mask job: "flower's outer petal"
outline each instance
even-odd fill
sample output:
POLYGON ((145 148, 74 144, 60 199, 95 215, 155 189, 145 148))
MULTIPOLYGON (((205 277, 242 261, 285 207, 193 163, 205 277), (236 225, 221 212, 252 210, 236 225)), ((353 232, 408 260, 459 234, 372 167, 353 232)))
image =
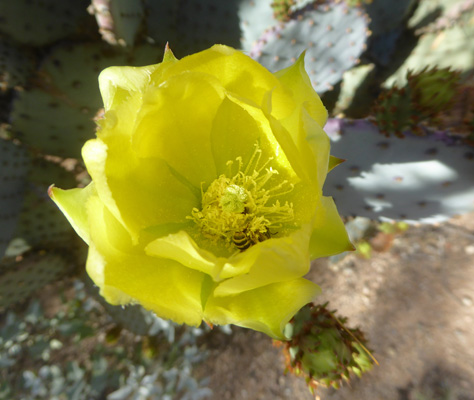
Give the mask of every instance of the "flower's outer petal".
POLYGON ((335 203, 331 197, 322 197, 321 202, 316 209, 315 223, 310 242, 310 254, 312 259, 329 256, 346 251, 353 251, 355 248, 350 241, 343 223, 338 213, 335 203))
MULTIPOLYGON (((329 138, 320 125, 311 117, 307 111, 303 109, 301 112, 300 125, 299 127, 301 132, 306 134, 305 140, 309 145, 313 155, 312 159, 316 161, 315 169, 317 178, 317 186, 321 191, 327 175, 330 158, 330 142, 329 138)), ((308 161, 308 165, 310 165, 308 161)))
POLYGON ((215 297, 233 295, 270 284, 295 279, 304 276, 309 270, 310 260, 308 250, 308 243, 311 231, 311 224, 307 225, 286 237, 270 239, 259 243, 242 252, 230 257, 227 264, 225 264, 221 274, 221 278, 231 278, 219 283, 214 292, 215 297))
POLYGON ((136 244, 140 230, 152 226, 186 222, 191 209, 199 205, 199 191, 191 188, 177 178, 166 162, 160 159, 139 159, 121 136, 111 136, 107 139, 108 145, 99 139, 89 140, 83 148, 83 157, 88 170, 94 181, 100 198, 116 218, 125 226, 132 236, 136 244))
POLYGON ((97 196, 94 183, 93 182, 84 188, 78 188, 67 190, 63 190, 52 186, 48 189, 48 193, 52 199, 60 209, 66 217, 78 235, 88 244, 90 243, 89 225, 86 210, 84 206, 92 195, 97 196))
POLYGON ((178 262, 191 269, 200 271, 211 276, 215 281, 219 280, 220 270, 227 259, 217 257, 207 250, 200 248, 187 232, 183 231, 175 233, 156 239, 148 244, 145 249, 146 253, 151 256, 170 259, 178 262))
MULTIPOLYGON (((275 75, 285 89, 290 91, 295 102, 304 106, 310 115, 320 126, 324 126, 326 122, 328 114, 320 98, 313 88, 309 77, 304 67, 304 52, 293 65, 275 73, 275 75)), ((279 96, 273 96, 272 103, 272 112, 276 119, 287 118, 285 114, 288 107, 283 98, 279 96), (285 102, 280 106, 279 101, 285 102)), ((294 111, 294 113, 299 113, 299 106, 294 111)))
POLYGON ((330 156, 329 161, 328 172, 345 161, 345 159, 341 159, 333 156, 330 156))
POLYGON ((141 67, 109 67, 102 71, 99 76, 99 87, 104 104, 105 112, 118 106, 129 97, 131 93, 143 93, 151 80, 150 78, 153 73, 154 80, 158 80, 164 70, 165 70, 178 61, 167 46, 162 63, 158 64, 141 67))
POLYGON ((163 73, 163 78, 190 70, 202 72, 216 77, 227 91, 247 99, 260 106, 266 92, 280 85, 278 79, 271 73, 257 62, 241 52, 223 45, 214 45, 209 49, 183 58, 177 63, 163 73))
POLYGON ((86 267, 88 273, 101 290, 101 294, 110 304, 126 304, 132 302, 138 302, 146 308, 155 311, 160 317, 171 319, 176 322, 197 325, 202 321, 201 289, 204 278, 204 274, 192 270, 174 261, 147 256, 143 250, 134 246, 128 233, 107 209, 98 196, 91 196, 88 200, 86 207, 90 226, 91 239, 90 252, 86 267))
POLYGON ((314 299, 321 291, 317 285, 303 278, 273 284, 232 296, 218 297, 210 296, 207 301, 204 312, 204 319, 209 322, 217 324, 233 324, 262 332, 276 339, 284 339, 283 328, 300 308, 314 299))
POLYGON ((195 187, 200 188, 202 182, 211 182, 217 177, 212 156, 210 138, 212 123, 224 97, 224 90, 216 79, 203 73, 191 72, 185 72, 168 79, 158 87, 150 88, 143 101, 143 105, 137 118, 137 123, 132 141, 132 145, 139 157, 152 158, 160 158, 166 161, 176 173, 188 180, 195 187))

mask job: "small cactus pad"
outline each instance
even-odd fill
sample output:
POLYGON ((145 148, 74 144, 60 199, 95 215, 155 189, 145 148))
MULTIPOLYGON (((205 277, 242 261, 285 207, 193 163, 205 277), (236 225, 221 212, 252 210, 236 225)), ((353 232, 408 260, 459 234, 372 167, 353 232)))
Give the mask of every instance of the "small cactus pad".
POLYGON ((87 0, 70 0, 66 1, 48 0, 16 0, 12 1, 0 1, 0 32, 8 35, 18 42, 24 44, 39 46, 48 44, 64 37, 78 33, 84 28, 84 23, 91 18, 86 11, 89 1, 87 0))
POLYGON ((0 38, 0 89, 4 90, 18 86, 21 87, 25 85, 33 71, 35 67, 35 59, 33 55, 29 50, 20 48, 10 41, 5 38, 0 38))
POLYGON ((273 72, 287 67, 294 63, 301 53, 306 50, 305 65, 314 88, 320 94, 330 89, 341 80, 344 72, 359 62, 359 57, 366 47, 368 18, 359 8, 349 8, 343 3, 338 4, 310 5, 293 14, 291 20, 276 27, 264 34, 252 50, 251 56, 273 72))
POLYGON ((329 173, 324 189, 326 194, 333 196, 341 214, 347 216, 362 216, 374 219, 404 220, 411 223, 436 223, 456 215, 474 211, 474 149, 465 145, 448 144, 452 139, 442 132, 421 137, 404 132, 406 137, 402 139, 395 137, 385 138, 372 123, 366 120, 348 120, 330 119, 326 125, 325 130, 332 141, 331 152, 334 156, 347 160, 329 173))
POLYGON ((354 373, 358 376, 372 368, 373 359, 366 347, 366 341, 362 332, 358 329, 352 329, 344 326, 346 319, 335 317, 335 311, 328 311, 327 304, 321 305, 316 305, 309 304, 302 308, 285 327, 285 335, 289 340, 283 343, 287 369, 296 375, 305 377, 312 394, 318 386, 339 388, 342 382, 350 380, 350 374, 354 373))
POLYGON ((44 288, 47 284, 52 282, 67 273, 70 267, 63 257, 59 255, 51 253, 41 253, 36 254, 31 254, 19 261, 2 262, 0 265, 0 310, 6 308, 15 303, 25 300, 37 290, 44 288))
POLYGON ((25 181, 29 164, 29 157, 25 149, 13 143, 0 138, 0 241, 0 260, 3 256, 6 248, 16 228, 18 217, 22 206, 26 182, 25 181))

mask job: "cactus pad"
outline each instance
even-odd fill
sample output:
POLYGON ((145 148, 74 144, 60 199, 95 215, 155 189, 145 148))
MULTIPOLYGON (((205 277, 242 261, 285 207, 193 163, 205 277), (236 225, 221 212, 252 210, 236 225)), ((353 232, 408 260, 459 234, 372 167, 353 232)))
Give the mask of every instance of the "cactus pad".
POLYGON ((35 68, 35 59, 33 55, 29 50, 20 48, 10 41, 5 38, 0 38, 0 88, 4 90, 18 86, 24 86, 35 68))
POLYGON ((318 93, 322 93, 330 89, 341 80, 344 72, 359 62, 359 57, 366 47, 368 18, 359 8, 348 8, 345 4, 340 3, 305 7, 292 15, 292 19, 266 32, 252 50, 251 56, 273 72, 287 67, 294 63, 301 53, 306 50, 305 65, 314 88, 318 93))
POLYGON ((14 101, 11 117, 12 131, 18 138, 32 147, 40 150, 45 153, 65 157, 79 158, 81 148, 85 141, 94 137, 95 127, 93 119, 97 111, 102 105, 97 82, 98 76, 101 70, 111 65, 125 65, 150 64, 158 61, 162 51, 149 46, 137 47, 133 53, 123 53, 101 44, 84 44, 73 46, 63 46, 56 48, 44 62, 38 74, 46 79, 39 87, 18 93, 14 101))
POLYGON ((239 5, 238 14, 240 19, 241 41, 241 47, 245 52, 249 52, 265 30, 270 28, 277 22, 273 15, 273 10, 271 6, 272 0, 240 0, 239 5))
POLYGON ((70 0, 66 1, 46 0, 16 0, 14 1, 4 1, 0 2, 0 14, 2 17, 0 23, 0 32, 9 35, 16 41, 20 43, 39 46, 51 43, 57 40, 73 34, 79 33, 91 17, 87 14, 86 9, 89 3, 89 0, 70 0))
POLYGON ((70 267, 63 257, 59 255, 51 253, 42 254, 38 253, 29 255, 20 261, 10 261, 9 263, 3 262, 0 266, 0 309, 4 309, 13 304, 26 299, 37 290, 44 288, 47 284, 52 282, 67 273, 70 267))
POLYGON ((12 142, 0 139, 0 214, 0 260, 3 256, 6 248, 16 228, 18 217, 23 202, 25 187, 25 179, 27 174, 29 162, 29 157, 24 148, 16 145, 12 142))
POLYGON ((333 119, 328 122, 325 129, 332 141, 332 155, 347 160, 329 173, 324 189, 327 194, 333 196, 341 214, 347 216, 360 216, 377 219, 404 220, 408 222, 434 223, 442 221, 456 215, 474 211, 474 149, 465 145, 449 145, 445 142, 453 141, 442 132, 422 137, 407 134, 404 139, 393 137, 385 138, 372 123, 366 120, 358 120, 350 121, 333 119))

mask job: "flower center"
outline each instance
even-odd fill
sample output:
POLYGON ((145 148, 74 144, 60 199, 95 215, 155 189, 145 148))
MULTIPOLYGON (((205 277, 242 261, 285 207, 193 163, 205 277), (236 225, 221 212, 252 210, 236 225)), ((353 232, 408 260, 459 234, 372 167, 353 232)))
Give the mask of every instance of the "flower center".
POLYGON ((242 251, 259 242, 270 239, 272 235, 282 235, 281 227, 294 222, 293 204, 286 202, 282 204, 274 198, 293 191, 293 185, 286 180, 277 180, 278 171, 268 166, 273 159, 262 160, 262 152, 257 143, 256 148, 247 165, 243 165, 242 157, 237 157, 235 161, 227 161, 228 170, 226 174, 221 175, 210 184, 206 191, 202 191, 202 209, 193 208, 190 217, 198 226, 202 235, 214 242, 223 242, 227 248, 238 249, 242 251), (279 232, 274 231, 279 228, 279 232))

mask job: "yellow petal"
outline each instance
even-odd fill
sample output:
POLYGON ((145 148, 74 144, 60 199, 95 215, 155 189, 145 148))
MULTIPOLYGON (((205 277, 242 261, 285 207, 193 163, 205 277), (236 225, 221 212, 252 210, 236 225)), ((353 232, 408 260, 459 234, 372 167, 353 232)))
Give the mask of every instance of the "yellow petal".
POLYGON ((162 63, 158 64, 141 67, 110 67, 102 71, 99 76, 99 86, 103 101, 105 110, 117 107, 127 99, 134 92, 139 93, 143 93, 151 80, 150 78, 153 73, 156 80, 163 72, 177 61, 172 54, 172 52, 167 47, 162 63))
POLYGON ((262 332, 276 339, 284 339, 283 330, 285 326, 298 310, 311 301, 320 293, 320 288, 315 284, 302 278, 273 284, 231 296, 219 297, 209 296, 204 311, 204 319, 209 322, 222 325, 230 323, 262 332))
POLYGON ((171 68, 166 71, 163 75, 163 79, 190 70, 202 72, 213 76, 218 79, 226 90, 251 101, 257 105, 261 104, 266 92, 279 85, 278 79, 271 73, 257 62, 241 52, 223 45, 214 45, 209 49, 183 58, 171 68))
POLYGON ((329 256, 346 251, 356 250, 350 241, 343 223, 338 213, 332 197, 322 197, 320 205, 317 206, 314 227, 311 237, 310 244, 310 249, 311 259, 329 256))
POLYGON ((148 255, 156 257, 165 258, 176 261, 191 269, 203 272, 213 277, 216 281, 220 279, 219 275, 223 265, 227 259, 218 257, 206 250, 199 247, 193 239, 184 231, 180 231, 157 239, 151 242, 146 246, 145 250, 148 255))
POLYGON ((88 244, 90 243, 89 225, 86 210, 84 206, 92 195, 96 196, 95 184, 92 182, 86 187, 67 190, 63 190, 52 186, 49 188, 48 193, 52 199, 60 209, 66 217, 78 235, 88 244))
POLYGON ((189 269, 174 261, 147 256, 142 248, 134 246, 128 233, 108 210, 97 196, 91 196, 87 203, 87 210, 89 218, 91 237, 91 244, 87 264, 87 271, 96 284, 100 287, 102 296, 112 304, 124 304, 132 302, 138 302, 146 308, 155 311, 160 317, 171 319, 178 323, 185 323, 191 325, 198 325, 201 321, 202 316, 201 289, 204 278, 204 274, 189 269))
MULTIPOLYGON (((305 54, 303 53, 294 64, 289 67, 274 73, 284 88, 292 93, 292 98, 299 104, 303 105, 313 119, 321 126, 325 125, 327 118, 327 111, 318 95, 313 88, 309 77, 304 67, 304 58, 305 54)), ((286 118, 284 114, 288 104, 279 105, 280 96, 274 96, 274 102, 272 106, 272 110, 276 118, 286 118)), ((294 111, 299 114, 299 108, 294 111)))
POLYGON ((309 271, 309 262, 308 243, 312 226, 308 224, 287 237, 269 239, 252 246, 248 249, 229 258, 222 271, 221 278, 230 278, 218 284, 214 292, 215 297, 236 294, 273 283, 291 280, 301 277, 309 271))
POLYGON ((119 136, 107 138, 108 145, 99 139, 88 141, 83 149, 83 157, 88 170, 94 181, 100 198, 112 213, 130 232, 136 244, 140 230, 151 226, 186 222, 192 208, 198 206, 200 201, 200 191, 179 179, 165 161, 160 159, 139 159, 123 137, 119 136))
POLYGON ((199 189, 202 182, 210 182, 216 178, 216 173, 212 157, 210 138, 212 123, 224 97, 224 92, 216 79, 202 73, 192 72, 186 72, 179 75, 171 77, 158 87, 149 90, 139 113, 132 144, 139 157, 154 158, 160 158, 166 161, 174 171, 199 189))

